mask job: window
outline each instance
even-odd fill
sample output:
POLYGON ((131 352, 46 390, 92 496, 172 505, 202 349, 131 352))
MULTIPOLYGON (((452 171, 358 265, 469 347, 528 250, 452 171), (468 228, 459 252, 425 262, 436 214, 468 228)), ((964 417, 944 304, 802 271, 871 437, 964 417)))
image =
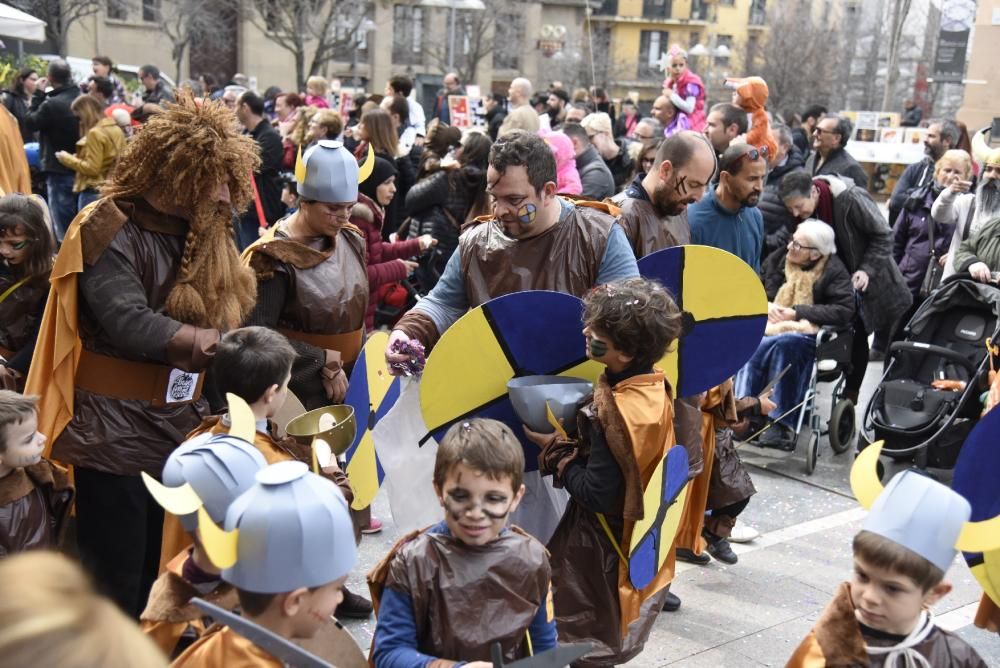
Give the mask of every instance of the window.
POLYGON ((508 69, 515 70, 520 68, 520 60, 524 31, 524 16, 520 14, 500 14, 497 18, 495 24, 495 36, 493 54, 493 69, 508 69))
POLYGON ((145 22, 158 22, 160 17, 160 0, 142 0, 142 20, 145 22))
POLYGON ((669 18, 671 7, 671 0, 643 0, 643 18, 669 18))
POLYGON ((707 21, 709 17, 709 0, 692 0, 691 5, 691 20, 707 21))
POLYGON ((127 19, 127 9, 126 0, 108 0, 107 5, 107 18, 110 19, 123 21, 127 19))
POLYGON ((701 40, 701 33, 696 31, 690 33, 688 50, 696 46, 701 40))
POLYGON ((642 31, 640 37, 640 49, 638 71, 638 77, 661 77, 662 73, 658 66, 661 55, 667 49, 669 42, 669 33, 664 31, 642 31))
POLYGON ((752 0, 750 10, 749 21, 750 25, 764 25, 766 18, 766 0, 752 0))
POLYGON ((419 64, 422 60, 423 11, 421 7, 405 5, 398 5, 394 6, 393 52, 392 59, 394 63, 405 64, 419 64))
POLYGON ((734 6, 735 4, 735 0, 719 0, 719 5, 722 6, 734 6))
MULTIPOLYGON (((722 46, 724 46, 732 50, 733 44, 733 35, 716 35, 716 49, 722 46)), ((726 67, 730 65, 730 56, 715 57, 715 64, 718 66, 726 67)))
POLYGON ((617 16, 618 12, 618 0, 603 0, 599 8, 595 11, 595 15, 617 16))
POLYGON ((334 60, 343 61, 354 61, 355 57, 361 60, 368 60, 368 41, 370 31, 365 29, 366 25, 371 26, 375 25, 372 20, 373 10, 370 6, 363 7, 355 6, 337 13, 333 20, 334 47, 331 51, 331 56, 334 60), (359 14, 362 9, 367 14, 359 14))

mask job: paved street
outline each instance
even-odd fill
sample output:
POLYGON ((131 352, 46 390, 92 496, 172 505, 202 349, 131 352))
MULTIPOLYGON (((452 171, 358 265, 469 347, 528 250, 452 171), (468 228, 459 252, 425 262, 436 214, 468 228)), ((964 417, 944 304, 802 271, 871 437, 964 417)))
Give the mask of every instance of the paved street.
MULTIPOLYGON (((864 513, 850 494, 848 479, 852 453, 834 456, 823 438, 818 468, 811 477, 805 475, 803 454, 761 450, 748 446, 740 449, 758 490, 742 519, 762 532, 762 536, 749 545, 734 545, 741 562, 732 567, 715 562, 705 567, 680 564, 673 589, 684 601, 679 612, 659 616, 643 655, 626 665, 638 668, 673 666, 688 668, 703 667, 782 666, 802 637, 806 634, 840 582, 850 576, 852 536, 860 529, 864 513)), ((934 609, 940 626, 957 632, 978 650, 988 665, 1000 665, 1000 639, 971 625, 979 597, 979 587, 960 558, 948 574, 955 590, 934 609)), ((364 591, 363 574, 381 557, 397 537, 383 493, 375 502, 375 514, 387 524, 382 534, 363 539, 359 567, 349 583, 353 590, 364 591)), ((367 648, 375 619, 346 624, 357 639, 367 648)), ((878 382, 881 365, 871 364, 861 395, 864 403, 878 382)))

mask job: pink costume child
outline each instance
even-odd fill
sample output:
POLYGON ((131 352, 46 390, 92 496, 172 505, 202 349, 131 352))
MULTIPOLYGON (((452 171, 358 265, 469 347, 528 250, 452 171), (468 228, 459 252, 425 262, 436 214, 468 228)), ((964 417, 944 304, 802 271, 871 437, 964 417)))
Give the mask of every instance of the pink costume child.
POLYGON ((669 75, 663 82, 663 94, 670 99, 677 109, 687 115, 690 123, 690 129, 697 132, 701 132, 706 124, 705 105, 705 87, 699 76, 690 71, 687 64, 687 52, 675 43, 669 48, 668 55, 670 56, 669 75))
POLYGON ((582 191, 582 184, 576 167, 574 146, 568 136, 561 132, 539 132, 554 154, 557 167, 557 192, 561 194, 580 195, 582 191))

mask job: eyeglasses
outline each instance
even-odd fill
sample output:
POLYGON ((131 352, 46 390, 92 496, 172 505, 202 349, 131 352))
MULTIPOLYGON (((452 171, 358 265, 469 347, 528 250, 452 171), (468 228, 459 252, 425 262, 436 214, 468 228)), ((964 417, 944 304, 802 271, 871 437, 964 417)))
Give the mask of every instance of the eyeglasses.
POLYGON ((813 130, 813 134, 839 134, 834 130, 830 130, 816 126, 813 130))
POLYGON ((793 239, 791 242, 791 249, 795 251, 808 250, 818 250, 818 248, 803 245, 797 241, 793 239))
POLYGON ((656 136, 654 135, 641 135, 636 133, 634 136, 635 139, 640 140, 651 140, 656 138, 656 136))

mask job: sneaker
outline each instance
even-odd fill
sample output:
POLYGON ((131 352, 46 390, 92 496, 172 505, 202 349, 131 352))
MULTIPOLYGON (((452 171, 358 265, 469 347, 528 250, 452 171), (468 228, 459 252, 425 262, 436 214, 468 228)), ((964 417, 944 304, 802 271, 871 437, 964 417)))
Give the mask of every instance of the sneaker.
POLYGON ((760 532, 754 528, 738 522, 732 530, 731 534, 728 538, 729 541, 733 543, 747 543, 751 542, 760 536, 760 532))
POLYGON ((762 447, 773 448, 789 452, 795 451, 795 438, 794 431, 779 422, 774 422, 768 430, 764 432, 758 440, 757 444, 762 447))
POLYGON ((374 534, 380 533, 383 529, 383 523, 376 517, 372 516, 370 519, 369 524, 361 529, 361 533, 369 535, 374 534))
POLYGON ((738 557, 731 547, 730 543, 724 538, 708 544, 707 551, 712 557, 727 564, 732 565, 738 563, 738 557))
POLYGON ((662 610, 665 612, 675 612, 681 607, 681 599, 676 595, 668 591, 662 610))
POLYGON ((679 560, 698 565, 706 565, 711 562, 711 558, 708 553, 696 554, 691 550, 684 548, 676 548, 676 558, 679 560))
POLYGON ((349 591, 345 586, 343 589, 343 599, 336 609, 335 616, 354 619, 365 619, 369 618, 373 611, 372 603, 367 599, 362 596, 349 591))

